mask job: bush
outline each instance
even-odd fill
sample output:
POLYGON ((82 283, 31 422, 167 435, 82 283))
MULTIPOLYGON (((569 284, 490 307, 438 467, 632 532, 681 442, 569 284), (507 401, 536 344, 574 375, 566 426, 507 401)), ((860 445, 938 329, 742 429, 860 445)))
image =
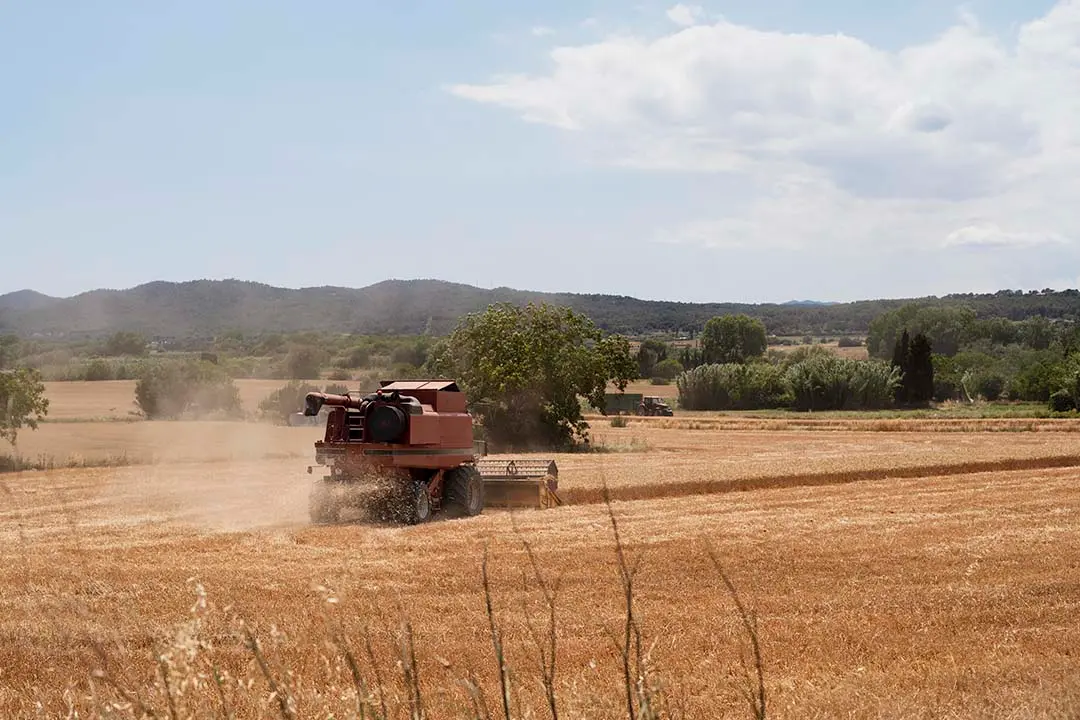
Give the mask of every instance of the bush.
POLYGON ((113 374, 113 379, 118 380, 128 380, 137 379, 139 375, 139 367, 136 365, 125 363, 121 363, 115 367, 113 374))
POLYGON ((270 394, 259 403, 258 409, 259 415, 262 419, 277 422, 287 422, 289 415, 303 410, 305 397, 308 392, 317 392, 319 387, 298 380, 294 380, 270 394))
POLYGON ((371 360, 371 353, 369 347, 359 345, 350 348, 344 356, 336 360, 335 363, 338 367, 349 369, 355 369, 367 367, 371 360))
POLYGON ((899 383, 900 371, 881 361, 865 361, 842 358, 830 354, 816 356, 795 364, 787 372, 785 376, 792 391, 794 409, 801 410, 877 409, 888 407, 891 403, 894 390, 899 383))
POLYGON ((933 399, 937 402, 943 402, 951 400, 956 400, 961 398, 961 387, 957 378, 950 376, 935 376, 934 383, 934 394, 933 399))
POLYGON ((625 416, 621 415, 617 415, 612 417, 610 421, 610 426, 616 428, 625 428, 628 424, 628 420, 625 416))
POLYGON ((748 365, 737 363, 703 365, 681 374, 677 379, 680 407, 690 410, 726 410, 771 408, 783 406, 789 399, 781 368, 765 363, 756 363, 748 365))
POLYGON ((327 353, 320 348, 312 347, 296 347, 289 352, 284 361, 284 367, 285 377, 292 379, 311 379, 319 377, 323 366, 327 361, 327 353))
POLYGON ((666 359, 659 362, 653 367, 651 375, 654 378, 659 378, 667 380, 673 380, 685 370, 682 365, 678 360, 672 359, 666 359))
POLYGON ((651 377, 650 380, 650 384, 654 386, 666 386, 670 385, 671 381, 670 379, 662 377, 651 377))
POLYGON ((861 347, 864 343, 857 338, 844 336, 838 339, 837 346, 842 348, 855 347, 861 347))
POLYGON ((111 356, 141 356, 147 354, 147 343, 145 338, 140 334, 131 332, 121 331, 114 334, 107 339, 104 348, 104 354, 111 356))
POLYGON ((390 354, 390 360, 392 364, 397 365, 419 367, 423 366, 427 362, 430 348, 429 343, 423 339, 419 339, 414 342, 400 345, 392 350, 390 354))
POLYGON ((1001 398, 1007 384, 1007 379, 1001 372, 993 369, 974 369, 966 371, 961 381, 968 398, 980 397, 988 401, 995 401, 1001 398))
POLYGON ((1010 354, 1006 356, 1005 365, 1015 369, 1007 385, 1009 399, 1048 402, 1052 393, 1061 389, 1071 390, 1073 383, 1071 379, 1080 368, 1075 357, 1062 361, 1056 354, 1046 351, 1027 351, 1023 353, 1010 354))
POLYGON ((330 380, 339 381, 347 381, 352 379, 351 373, 346 370, 338 368, 330 372, 328 376, 330 380))
POLYGON ((1066 390, 1058 390, 1050 395, 1049 402, 1049 407, 1052 412, 1068 412, 1077 409, 1076 403, 1071 393, 1066 390))
POLYGON ((140 376, 135 389, 136 404, 148 418, 178 418, 182 416, 204 417, 213 414, 222 414, 232 417, 241 415, 241 404, 238 389, 233 380, 224 370, 211 363, 195 360, 158 363, 146 366, 140 376))
POLYGON ((88 364, 84 370, 83 377, 86 381, 105 381, 113 379, 113 373, 108 363, 101 359, 95 359, 88 364))

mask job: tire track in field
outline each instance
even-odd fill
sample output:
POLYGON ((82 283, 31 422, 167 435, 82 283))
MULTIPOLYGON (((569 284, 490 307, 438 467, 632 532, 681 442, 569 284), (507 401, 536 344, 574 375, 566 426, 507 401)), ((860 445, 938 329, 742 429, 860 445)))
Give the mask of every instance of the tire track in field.
MULTIPOLYGON (((608 488, 610 500, 627 501, 657 499, 770 489, 812 486, 823 486, 892 479, 924 478, 963 475, 976 473, 1080 467, 1080 455, 1071 454, 1037 458, 1009 459, 955 463, 944 463, 889 469, 874 469, 753 476, 734 480, 706 480, 619 486, 608 488)), ((569 488, 558 493, 563 505, 582 505, 604 503, 604 488, 569 488)))
MULTIPOLYGON (((627 416, 628 426, 662 430, 735 431, 832 431, 855 432, 939 432, 943 433, 962 432, 1062 432, 1067 433, 1080 432, 1080 421, 1073 418, 817 418, 810 417, 779 418, 744 416, 665 417, 645 416, 627 416)), ((610 420, 610 416, 584 415, 586 420, 599 422, 610 420)))

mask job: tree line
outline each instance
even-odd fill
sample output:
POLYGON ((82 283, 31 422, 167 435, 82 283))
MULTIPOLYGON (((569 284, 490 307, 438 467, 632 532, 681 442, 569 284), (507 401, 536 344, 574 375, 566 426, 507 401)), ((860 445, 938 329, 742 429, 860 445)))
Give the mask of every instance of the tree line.
MULTIPOLYGON (((1044 318, 981 318, 968 310, 913 304, 887 311, 871 322, 867 360, 842 357, 820 345, 784 350, 769 348, 767 327, 760 319, 743 314, 718 315, 704 323, 697 346, 680 348, 658 339, 645 340, 633 354, 627 337, 605 331, 584 314, 560 305, 500 303, 462 317, 451 333, 441 337, 269 336, 256 339, 237 334, 222 336, 213 350, 177 357, 154 357, 145 338, 129 333, 116 333, 99 346, 103 357, 120 357, 138 365, 135 402, 148 418, 207 416, 239 417, 240 404, 233 370, 217 353, 275 352, 283 366, 282 378, 315 379, 328 367, 345 370, 374 362, 393 363, 416 376, 452 377, 462 384, 481 429, 498 445, 509 447, 569 447, 589 439, 581 401, 603 410, 606 391, 640 378, 669 379, 677 384, 679 407, 688 410, 744 410, 784 407, 799 411, 927 406, 932 400, 1042 400, 1058 411, 1074 411, 1080 398, 1080 330, 1071 322, 1044 318)), ((14 442, 19 427, 34 427, 48 414, 41 371, 22 361, 29 355, 16 338, 0 335, 0 437, 14 442)), ((307 388, 285 387, 263 414, 278 414, 307 388)))

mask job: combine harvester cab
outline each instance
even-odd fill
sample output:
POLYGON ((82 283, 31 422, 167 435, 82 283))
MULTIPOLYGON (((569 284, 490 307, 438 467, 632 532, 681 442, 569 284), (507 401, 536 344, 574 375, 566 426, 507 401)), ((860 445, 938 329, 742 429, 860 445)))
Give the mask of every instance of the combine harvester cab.
POLYGON ((315 443, 315 463, 328 468, 330 473, 315 481, 311 489, 310 514, 313 523, 337 521, 340 511, 357 502, 361 491, 383 491, 379 503, 388 505, 388 514, 411 523, 423 523, 445 508, 465 516, 477 515, 486 507, 549 507, 558 503, 556 462, 529 458, 488 459, 473 438, 473 419, 467 410, 466 398, 455 382, 446 380, 419 380, 415 381, 383 381, 376 392, 359 397, 312 392, 305 397, 304 416, 315 417, 328 406, 324 438, 315 443))

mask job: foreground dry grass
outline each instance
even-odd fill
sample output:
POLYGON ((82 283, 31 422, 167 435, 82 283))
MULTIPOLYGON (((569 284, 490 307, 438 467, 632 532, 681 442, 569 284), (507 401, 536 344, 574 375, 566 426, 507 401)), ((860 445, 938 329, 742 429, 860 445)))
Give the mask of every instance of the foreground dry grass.
MULTIPOLYGON (((495 613, 511 670, 511 700, 544 717, 545 703, 527 620, 545 626, 544 605, 519 538, 529 541, 545 578, 561 580, 556 602, 558 656, 554 685, 562 717, 626 717, 619 653, 624 616, 610 525, 602 504, 481 517, 411 528, 370 526, 308 527, 303 523, 306 476, 282 462, 25 473, 6 477, 0 517, 0 717, 92 715, 94 702, 123 701, 98 670, 166 716, 168 704, 160 674, 172 664, 177 682, 169 686, 179 716, 189 708, 205 718, 226 705, 243 717, 273 717, 280 709, 238 627, 243 618, 261 642, 268 672, 303 717, 345 717, 357 706, 351 669, 331 637, 328 622, 341 623, 365 683, 384 685, 391 708, 407 702, 395 653, 403 610, 412 622, 421 698, 431 717, 463 717, 470 696, 463 679, 475 681, 495 714, 501 716, 497 672, 481 586, 481 559, 488 544, 495 613), (194 581, 205 588, 208 603, 196 625, 185 625, 197 603, 194 581), (220 690, 210 676, 212 664, 224 673, 220 690), (368 662, 364 637, 371 639, 375 665, 368 662), (178 684, 203 673, 204 685, 178 684), (155 662, 155 643, 170 662, 155 662)), ((746 642, 735 609, 704 549, 709 542, 759 618, 769 717, 1075 717, 1080 711, 1080 560, 1080 502, 1075 469, 977 474, 613 504, 630 556, 641 554, 636 607, 651 670, 685 717, 746 717, 740 660, 746 642)), ((610 456, 594 456, 594 473, 609 473, 610 456)))

